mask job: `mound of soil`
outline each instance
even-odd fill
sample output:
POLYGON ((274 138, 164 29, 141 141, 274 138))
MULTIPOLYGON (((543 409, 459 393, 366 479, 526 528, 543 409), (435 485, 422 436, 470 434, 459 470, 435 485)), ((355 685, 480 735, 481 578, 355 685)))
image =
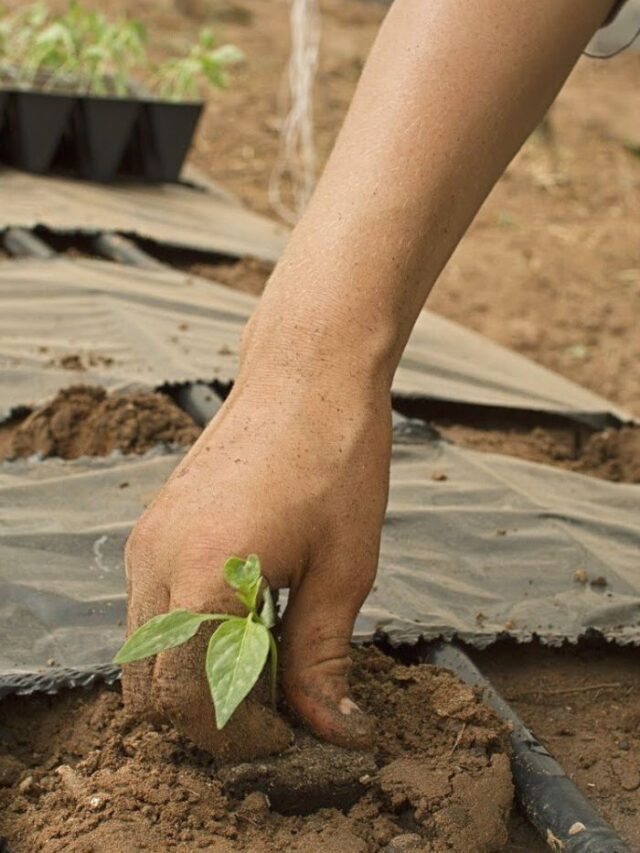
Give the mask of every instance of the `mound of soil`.
MULTIPOLYGON (((15 853, 47 853, 103 851, 226 851, 340 851, 346 853, 377 851, 499 851, 507 842, 507 825, 513 794, 507 751, 507 731, 471 689, 458 682, 450 673, 428 666, 404 667, 374 649, 354 651, 353 687, 357 702, 377 719, 379 729, 370 770, 359 779, 363 792, 354 805, 352 791, 343 808, 327 808, 305 815, 281 814, 259 790, 237 797, 237 789, 225 785, 231 770, 220 766, 168 728, 134 721, 123 710, 120 693, 106 688, 90 693, 71 692, 55 697, 13 697, 0 705, 0 830, 15 853)), ((334 779, 343 772, 330 756, 319 775, 327 791, 335 796, 334 779)), ((301 764, 304 735, 280 761, 301 764)), ((255 765, 255 777, 264 778, 263 767, 255 765)))
POLYGON ((125 453, 141 453, 161 443, 188 445, 194 442, 200 433, 199 427, 165 395, 159 393, 137 392, 110 395, 102 388, 78 385, 62 391, 50 402, 32 412, 24 419, 3 425, 0 429, 0 460, 29 456, 36 453, 46 457, 53 456, 70 459, 82 456, 104 456, 117 449, 125 453))
POLYGON ((498 427, 484 428, 467 425, 437 422, 433 424, 443 436, 456 444, 477 450, 514 456, 525 460, 557 467, 615 482, 630 483, 640 483, 640 427, 627 427, 596 432, 582 440, 576 430, 568 428, 510 428, 498 427))

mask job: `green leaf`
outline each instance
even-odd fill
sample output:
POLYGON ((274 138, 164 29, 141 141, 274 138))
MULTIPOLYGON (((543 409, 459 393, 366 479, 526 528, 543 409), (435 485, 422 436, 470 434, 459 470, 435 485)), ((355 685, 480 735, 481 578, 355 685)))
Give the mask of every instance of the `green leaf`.
POLYGON ((249 616, 245 618, 235 617, 220 625, 211 637, 208 647, 205 666, 215 710, 217 729, 222 729, 256 683, 265 664, 269 652, 270 642, 270 633, 266 627, 249 616))
POLYGON ((227 560, 224 566, 224 576, 227 583, 235 589, 250 589, 260 578, 261 572, 260 561, 257 555, 250 555, 245 559, 236 557, 232 557, 227 560))
POLYGON ((225 44, 214 50, 210 53, 210 58, 221 65, 228 65, 237 64, 244 61, 246 57, 243 51, 231 44, 225 44))
POLYGON ((261 581, 261 570, 260 561, 257 555, 251 554, 244 560, 237 557, 231 557, 226 561, 223 572, 226 582, 237 591, 237 597, 247 608, 251 612, 255 612, 261 581))
POLYGON ((210 28, 203 28, 199 34, 198 42, 200 46, 206 49, 212 49, 215 45, 215 35, 214 31, 210 28))
POLYGON ((232 618, 226 615, 214 614, 200 614, 192 613, 186 610, 177 610, 154 617, 139 628, 130 636, 118 652, 114 659, 114 663, 119 664, 128 663, 146 658, 182 644, 194 636, 201 624, 206 621, 217 620, 224 620, 232 618))
POLYGON ((272 594, 269 587, 265 586, 263 593, 263 603, 260 615, 260 621, 270 630, 275 624, 275 608, 272 594))

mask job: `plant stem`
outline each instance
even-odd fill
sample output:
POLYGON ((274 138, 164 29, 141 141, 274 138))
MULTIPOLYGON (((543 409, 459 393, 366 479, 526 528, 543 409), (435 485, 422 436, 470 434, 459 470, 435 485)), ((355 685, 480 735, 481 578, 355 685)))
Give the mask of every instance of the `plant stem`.
POLYGON ((271 698, 272 704, 275 710, 276 702, 277 677, 278 665, 278 653, 277 644, 272 632, 269 630, 270 657, 271 671, 271 698))

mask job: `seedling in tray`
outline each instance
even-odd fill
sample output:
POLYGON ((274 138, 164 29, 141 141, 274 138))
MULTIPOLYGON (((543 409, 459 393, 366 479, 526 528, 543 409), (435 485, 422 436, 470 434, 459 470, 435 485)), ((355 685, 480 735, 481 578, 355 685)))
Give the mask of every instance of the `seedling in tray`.
POLYGON ((0 51, 3 78, 24 89, 124 96, 130 92, 129 76, 133 68, 146 65, 146 33, 140 22, 132 19, 121 19, 110 23, 103 14, 84 9, 76 0, 71 0, 65 13, 52 19, 45 3, 38 3, 7 16, 0 23, 0 51))
POLYGON ((191 49, 186 57, 168 59, 159 66, 156 73, 155 86, 160 97, 170 100, 193 100, 199 97, 201 85, 207 85, 218 88, 225 88, 228 84, 227 68, 242 61, 244 55, 236 46, 228 44, 218 47, 212 29, 206 28, 201 31, 198 41, 191 49))
POLYGON ((221 623, 211 636, 206 654, 205 669, 214 705, 217 729, 222 729, 254 686, 270 656, 272 701, 275 701, 277 666, 277 645, 271 630, 275 623, 275 611, 271 592, 261 573, 260 561, 257 555, 250 555, 245 559, 232 557, 227 560, 223 569, 225 581, 236 591, 236 596, 247 610, 247 615, 242 617, 228 614, 202 614, 180 609, 154 617, 134 632, 120 649, 114 660, 118 664, 126 664, 152 656, 183 644, 193 637, 204 622, 216 621, 221 623))
POLYGON ((203 97, 212 89, 227 86, 227 69, 244 57, 234 45, 217 46, 212 29, 203 29, 196 43, 184 57, 173 57, 158 65, 151 64, 147 52, 145 29, 138 20, 127 18, 110 21, 104 14, 84 8, 78 0, 70 0, 65 13, 53 15, 45 1, 0 15, 0 152, 9 163, 34 172, 63 169, 94 180, 109 181, 120 175, 167 183, 177 180, 203 108, 203 97), (143 89, 134 79, 137 73, 149 84, 151 92, 143 89))

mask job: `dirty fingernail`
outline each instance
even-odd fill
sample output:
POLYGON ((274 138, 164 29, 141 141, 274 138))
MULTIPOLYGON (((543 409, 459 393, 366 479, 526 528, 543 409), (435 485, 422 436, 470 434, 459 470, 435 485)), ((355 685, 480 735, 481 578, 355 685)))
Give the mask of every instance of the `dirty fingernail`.
POLYGON ((373 739, 374 733, 374 727, 372 719, 360 709, 358 705, 348 697, 345 697, 338 702, 338 710, 340 714, 340 721, 335 720, 339 727, 339 734, 334 740, 338 745, 353 749, 368 749, 373 739))
POLYGON ((340 701, 338 705, 340 711, 343 715, 348 716, 355 712, 355 713, 362 714, 362 712, 358 705, 352 700, 348 697, 343 697, 340 701))

